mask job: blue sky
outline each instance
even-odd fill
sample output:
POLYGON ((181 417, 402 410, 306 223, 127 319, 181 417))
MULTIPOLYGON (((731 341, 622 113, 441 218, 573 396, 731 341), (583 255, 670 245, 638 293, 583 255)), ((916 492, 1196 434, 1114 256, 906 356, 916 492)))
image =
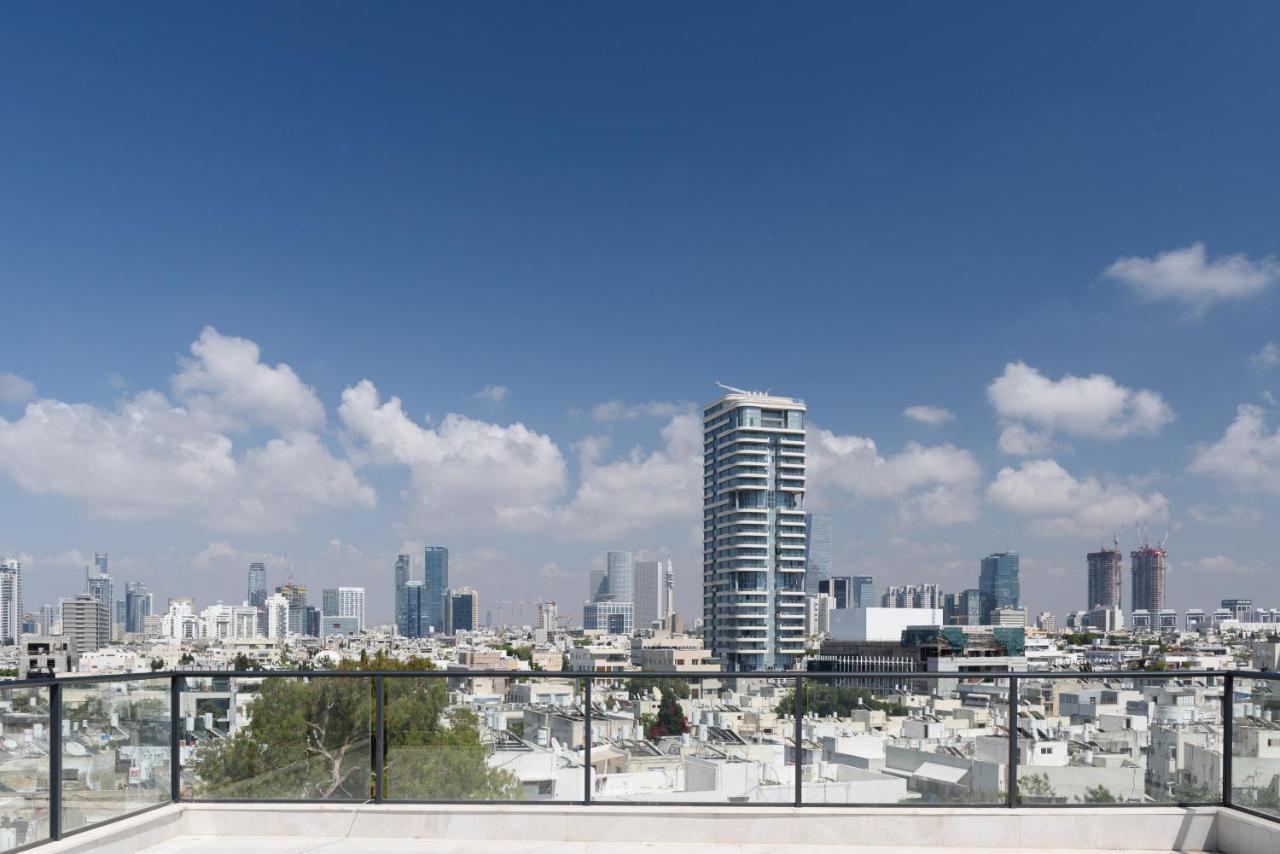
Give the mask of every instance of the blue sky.
POLYGON ((677 560, 682 610, 693 615, 699 598, 696 432, 688 407, 711 399, 715 380, 802 396, 830 441, 815 454, 810 508, 833 513, 837 570, 971 587, 982 553, 1007 547, 1023 552, 1025 601, 1033 610, 1083 607, 1083 553, 1108 529, 1146 519, 1153 533, 1171 529, 1171 604, 1207 607, 1235 592, 1280 605, 1271 526, 1280 492, 1277 392, 1280 220, 1273 6, 1152 3, 1082 9, 1003 4, 628 5, 616 4, 277 4, 16 9, 0 37, 0 287, 5 328, 0 388, 0 553, 25 556, 31 606, 75 589, 84 557, 106 549, 123 577, 147 578, 158 593, 238 600, 250 556, 268 557, 277 584, 288 561, 314 587, 363 579, 377 619, 387 617, 395 551, 425 541, 454 547, 456 581, 479 587, 483 606, 548 596, 579 609, 587 571, 608 547, 642 548, 677 560), (913 404, 946 409, 954 418, 932 425, 903 417, 913 404), (628 418, 596 418, 592 408, 615 399, 628 418))

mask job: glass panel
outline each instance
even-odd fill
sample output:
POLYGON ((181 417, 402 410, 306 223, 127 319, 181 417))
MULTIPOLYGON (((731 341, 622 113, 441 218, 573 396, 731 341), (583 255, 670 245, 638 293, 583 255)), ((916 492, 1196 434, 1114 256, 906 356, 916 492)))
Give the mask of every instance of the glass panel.
POLYGON ((1215 803, 1221 801, 1222 679, 1194 676, 1092 678, 1082 675, 1059 678, 1020 680, 1018 786, 1022 803, 1058 804, 1095 803, 1215 803))
POLYGON ((91 825, 162 802, 170 798, 170 682, 167 678, 66 685, 62 688, 62 737, 62 819, 64 832, 91 825))
POLYGON ((181 697, 181 756, 183 764, 183 797, 202 799, 366 800, 372 796, 373 679, 365 677, 277 677, 267 675, 241 678, 186 678, 181 697))
POLYGON ((598 678, 594 685, 593 801, 668 803, 792 803, 794 799, 795 744, 791 678, 740 678, 721 673, 665 678, 629 673, 598 678))
POLYGON ((47 688, 22 688, 6 687, 0 691, 0 835, 0 851, 45 840, 49 834, 49 693, 47 688))
POLYGON ((1232 742, 1232 803, 1280 817, 1280 678, 1272 677, 1234 679, 1233 735, 1232 742))
POLYGON ((475 677, 459 673, 438 677, 386 677, 386 758, 384 772, 384 797, 394 800, 539 800, 580 801, 583 797, 584 682, 580 679, 527 676, 475 677))
POLYGON ((906 678, 868 674, 814 674, 806 677, 804 738, 813 745, 813 756, 804 769, 803 799, 805 804, 998 804, 1006 801, 1008 679, 983 673, 932 676, 923 672, 906 678))

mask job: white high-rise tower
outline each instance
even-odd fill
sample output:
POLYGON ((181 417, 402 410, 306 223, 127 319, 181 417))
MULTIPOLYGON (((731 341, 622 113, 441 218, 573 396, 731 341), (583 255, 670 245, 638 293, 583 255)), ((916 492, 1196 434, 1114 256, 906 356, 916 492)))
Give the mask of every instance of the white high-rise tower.
POLYGON ((726 388, 728 393, 706 406, 704 413, 704 637, 707 646, 719 657, 726 671, 789 669, 803 653, 806 611, 804 585, 806 562, 806 529, 803 502, 805 487, 805 403, 790 398, 726 388))
POLYGON ((20 643, 24 615, 22 593, 21 563, 17 560, 6 560, 0 557, 0 644, 7 645, 20 643))

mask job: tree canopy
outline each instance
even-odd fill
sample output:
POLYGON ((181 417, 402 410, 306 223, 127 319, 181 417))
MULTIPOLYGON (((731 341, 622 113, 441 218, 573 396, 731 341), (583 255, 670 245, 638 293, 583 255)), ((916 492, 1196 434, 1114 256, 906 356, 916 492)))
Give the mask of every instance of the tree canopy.
MULTIPOLYGON (((229 738, 208 743, 197 752, 193 767, 200 782, 197 794, 204 797, 364 800, 371 796, 373 775, 374 680, 364 677, 319 676, 306 679, 265 676, 253 701, 248 705, 249 723, 229 738)), ((521 791, 515 775, 488 766, 476 716, 466 708, 449 710, 445 680, 427 677, 390 677, 385 680, 384 780, 386 797, 414 800, 518 799, 521 791)), ((435 667, 425 658, 399 662, 380 654, 374 660, 340 666, 338 671, 364 667, 381 670, 431 670, 435 667)))

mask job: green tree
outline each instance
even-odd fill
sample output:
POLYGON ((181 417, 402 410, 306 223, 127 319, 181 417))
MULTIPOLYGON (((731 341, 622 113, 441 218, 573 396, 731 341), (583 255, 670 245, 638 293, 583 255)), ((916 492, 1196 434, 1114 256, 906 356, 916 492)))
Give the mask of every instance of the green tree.
POLYGON ((1052 801, 1055 794, 1047 774, 1033 774, 1019 775, 1018 782, 1018 800, 1031 803, 1052 801))
POLYGON ((679 699, 688 699, 690 695, 690 690, 687 680, 674 678, 636 677, 627 680, 629 698, 635 699, 649 694, 655 687, 665 693, 669 691, 679 699))
POLYGON ((1213 803, 1221 801, 1221 789, 1209 785, 1180 782, 1173 785, 1170 798, 1174 803, 1213 803))
POLYGON ((165 663, 163 659, 157 657, 152 659, 149 663, 150 671, 155 672, 164 669, 165 663))
POLYGON ((1097 785, 1086 789, 1081 800, 1085 803, 1118 803, 1118 797, 1103 785, 1097 785))
MULTIPOLYGON (((876 699, 871 690, 864 687, 835 685, 823 682, 804 681, 802 693, 802 709, 804 713, 815 712, 821 716, 837 715, 843 717, 849 716, 856 707, 883 711, 892 715, 906 715, 906 708, 896 703, 887 703, 876 699)), ((795 699, 793 690, 783 695, 775 710, 778 715, 792 716, 795 699)))
POLYGON ((689 726, 675 693, 663 687, 661 700, 653 723, 646 732, 646 737, 651 740, 666 736, 680 735, 689 732, 689 726))
POLYGON ((195 663, 195 657, 189 652, 184 652, 179 659, 179 665, 191 665, 195 663))
POLYGON ((236 655, 233 661, 232 669, 237 672, 248 672, 261 670, 262 668, 258 661, 241 652, 236 655))
MULTIPOLYGON (((324 676, 305 679, 267 677, 249 708, 250 723, 230 738, 212 743, 201 749, 194 760, 200 796, 303 799, 365 799, 370 796, 372 779, 374 683, 368 678, 324 676)), ((519 781, 508 772, 488 767, 476 716, 466 709, 449 710, 446 684, 441 678, 386 678, 384 780, 388 797, 418 800, 519 799, 519 781)), ((343 665, 339 671, 366 667, 379 670, 432 670, 431 662, 420 658, 398 663, 381 653, 370 660, 343 665)))

